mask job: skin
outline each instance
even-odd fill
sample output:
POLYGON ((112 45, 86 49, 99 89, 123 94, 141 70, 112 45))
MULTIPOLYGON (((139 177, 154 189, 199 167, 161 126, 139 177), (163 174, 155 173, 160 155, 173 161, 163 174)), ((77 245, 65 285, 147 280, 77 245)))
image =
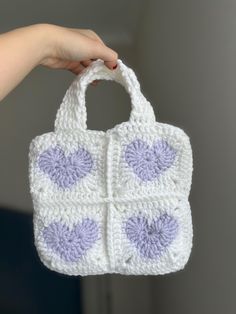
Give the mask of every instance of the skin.
MULTIPOLYGON (((88 29, 83 29, 67 28, 50 24, 35 24, 10 31, 6 33, 0 34, 0 101, 5 97, 36 67, 40 65, 53 69, 63 69, 68 70, 77 75, 94 60, 98 59, 102 59, 107 67, 112 71, 116 66, 118 55, 115 51, 105 45, 101 38, 93 31, 88 29)), ((96 85, 97 81, 93 81, 92 85, 96 85)))

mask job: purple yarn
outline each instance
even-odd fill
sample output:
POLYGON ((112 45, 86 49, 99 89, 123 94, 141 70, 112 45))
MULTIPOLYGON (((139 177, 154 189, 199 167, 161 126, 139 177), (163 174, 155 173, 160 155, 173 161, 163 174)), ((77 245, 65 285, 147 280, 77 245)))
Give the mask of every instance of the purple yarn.
POLYGON ((75 262, 79 260, 85 254, 87 250, 91 248, 98 238, 98 227, 96 222, 90 219, 86 218, 82 222, 77 224, 70 230, 68 226, 59 222, 53 222, 48 226, 44 228, 43 232, 43 236, 47 246, 53 250, 53 252, 57 253, 61 258, 67 262, 75 262))
POLYGON ((143 181, 150 181, 155 179, 172 165, 174 161, 176 156, 176 152, 166 141, 162 140, 157 141, 151 148, 146 142, 139 139, 136 139, 127 146, 125 152, 125 159, 128 164, 133 170, 136 175, 143 181))
POLYGON ((164 253, 168 246, 172 243, 175 238, 177 234, 178 229, 178 225, 177 220, 173 217, 167 214, 162 214, 158 219, 154 220, 149 224, 147 219, 143 216, 133 216, 128 219, 125 224, 125 230, 127 237, 134 245, 141 254, 144 257, 152 259, 158 258, 164 253))
POLYGON ((83 148, 81 148, 74 152, 66 156, 63 150, 59 146, 55 146, 57 147, 50 148, 43 152, 39 157, 38 163, 39 167, 44 173, 48 175, 50 179, 60 187, 64 189, 72 186, 78 181, 87 175, 91 170, 93 165, 93 161, 91 155, 88 151, 83 148))

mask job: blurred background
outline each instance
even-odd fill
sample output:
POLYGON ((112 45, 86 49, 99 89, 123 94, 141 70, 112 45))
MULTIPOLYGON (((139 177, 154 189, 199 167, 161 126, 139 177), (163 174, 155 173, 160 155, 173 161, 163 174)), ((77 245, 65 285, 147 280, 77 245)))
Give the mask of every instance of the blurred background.
MULTIPOLYGON (((236 156, 235 136, 236 132, 236 0, 178 0, 141 0, 131 1, 59 0, 35 1, 0 0, 0 33, 22 26, 45 22, 70 27, 92 29, 112 48, 118 52, 120 58, 135 71, 141 84, 143 93, 152 103, 158 120, 181 127, 190 136, 194 155, 194 165, 193 182, 190 200, 192 207, 194 234, 193 250, 189 262, 183 271, 163 276, 126 276, 116 275, 90 276, 83 278, 71 278, 49 271, 40 262, 33 244, 32 221, 32 204, 29 192, 28 171, 28 150, 30 141, 37 135, 53 130, 54 119, 62 99, 74 76, 69 72, 38 67, 9 95, 1 102, 0 109, 0 271, 0 314, 7 314, 56 314, 64 313, 129 314, 133 313, 168 314, 236 314, 236 251, 235 246, 236 230, 235 226, 236 214, 235 184, 236 170, 235 164, 236 156)), ((130 99, 124 88, 114 82, 101 81, 97 87, 89 86, 86 95, 88 114, 88 128, 105 130, 129 118, 130 108, 130 99)))

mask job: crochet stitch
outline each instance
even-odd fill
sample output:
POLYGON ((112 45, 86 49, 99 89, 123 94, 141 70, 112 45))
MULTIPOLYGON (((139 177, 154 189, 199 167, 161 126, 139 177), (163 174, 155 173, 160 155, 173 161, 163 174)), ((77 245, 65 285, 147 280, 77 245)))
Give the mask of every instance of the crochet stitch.
POLYGON ((126 223, 125 231, 129 240, 131 241, 144 257, 149 258, 157 258, 161 256, 161 255, 174 239, 177 233, 178 227, 177 220, 167 214, 164 214, 157 219, 153 220, 150 225, 147 219, 142 216, 136 216, 130 217, 126 223))
POLYGON ((110 273, 141 275, 155 275, 168 273, 183 269, 189 258, 192 246, 192 222, 190 206, 188 199, 191 186, 192 172, 192 152, 189 138, 184 131, 177 127, 156 121, 152 106, 142 94, 139 83, 134 72, 119 59, 115 70, 109 70, 101 60, 94 61, 77 76, 67 90, 56 116, 54 131, 36 137, 31 141, 29 151, 29 181, 34 210, 33 220, 34 226, 34 240, 40 260, 50 269, 68 275, 88 275, 110 273), (85 96, 86 89, 90 82, 97 79, 113 80, 122 85, 130 96, 131 108, 130 119, 106 131, 87 130, 85 96))
POLYGON ((68 188, 75 184, 79 180, 88 174, 91 170, 93 165, 93 161, 91 157, 90 153, 83 148, 81 148, 75 152, 70 154, 69 156, 65 156, 63 150, 59 147, 51 147, 45 151, 40 154, 38 164, 40 169, 49 176, 52 181, 56 183, 59 187, 64 188, 68 188))
POLYGON ((44 228, 43 233, 44 238, 46 243, 48 247, 61 256, 61 258, 68 262, 75 262, 83 256, 90 247, 94 244, 98 237, 98 228, 96 224, 93 220, 89 219, 85 219, 80 223, 76 224, 71 231, 66 225, 59 222, 53 222, 48 226, 44 228))
POLYGON ((148 144, 141 140, 137 139, 128 145, 125 154, 126 161, 133 170, 138 177, 144 181, 152 180, 159 176, 163 172, 169 168, 173 164, 175 157, 176 153, 173 148, 169 146, 167 142, 162 140, 158 141, 150 148, 148 144))

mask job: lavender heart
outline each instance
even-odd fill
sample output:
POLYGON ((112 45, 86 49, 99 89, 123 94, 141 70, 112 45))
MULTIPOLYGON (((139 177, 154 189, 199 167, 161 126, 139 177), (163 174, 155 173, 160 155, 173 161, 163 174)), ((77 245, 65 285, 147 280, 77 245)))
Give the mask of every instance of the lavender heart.
POLYGON ((60 258, 68 262, 74 262, 78 261, 81 257, 85 255, 87 251, 94 245, 98 238, 98 228, 97 224, 94 220, 86 218, 82 222, 77 224, 71 229, 66 225, 59 222, 53 222, 48 226, 44 228, 43 232, 43 236, 46 243, 49 248, 60 256, 60 258))
POLYGON ((141 215, 137 216, 133 216, 128 219, 125 224, 125 232, 129 241, 133 244, 143 257, 151 259, 159 258, 166 250, 168 246, 172 243, 176 236, 178 231, 178 225, 177 220, 173 217, 167 214, 162 214, 158 219, 154 220, 149 224, 148 219, 141 215))
POLYGON ((141 180, 146 181, 150 181, 156 179, 161 174, 169 168, 170 168, 174 161, 176 156, 176 152, 167 142, 163 140, 159 140, 151 147, 145 142, 139 139, 134 140, 134 141, 127 145, 125 152, 125 159, 128 165, 132 168, 134 172, 141 180))
POLYGON ((50 179, 60 187, 64 189, 73 186, 78 181, 87 175, 91 170, 93 166, 93 161, 91 155, 88 151, 83 148, 80 148, 74 152, 66 156, 63 150, 58 146, 52 147, 43 152, 39 157, 38 162, 39 167, 44 173, 48 175, 50 179))

